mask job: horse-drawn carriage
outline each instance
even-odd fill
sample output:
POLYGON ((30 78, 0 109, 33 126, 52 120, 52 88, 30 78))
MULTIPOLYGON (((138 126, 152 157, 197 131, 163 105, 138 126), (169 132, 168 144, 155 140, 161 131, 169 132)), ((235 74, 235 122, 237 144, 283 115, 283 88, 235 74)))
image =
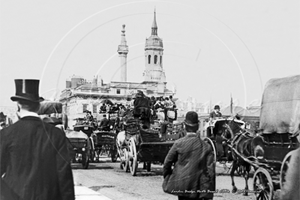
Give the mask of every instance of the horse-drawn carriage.
POLYGON ((89 165, 90 161, 92 161, 94 157, 95 153, 95 146, 91 136, 92 136, 94 129, 95 131, 95 126, 91 123, 87 122, 85 118, 77 117, 79 118, 75 118, 76 122, 74 126, 73 125, 73 130, 66 130, 66 137, 67 137, 72 150, 72 157, 74 162, 78 162, 77 161, 81 162, 84 169, 87 169, 89 165))
POLYGON ((151 163, 163 163, 166 156, 169 150, 173 144, 176 139, 180 138, 182 131, 175 131, 171 132, 166 129, 164 133, 154 129, 147 129, 142 125, 138 119, 135 119, 128 114, 125 118, 124 130, 119 133, 117 137, 117 147, 119 155, 121 160, 120 167, 126 172, 130 171, 133 176, 135 176, 137 171, 139 161, 140 162, 144 162, 144 166, 149 172, 151 169, 151 163))
POLYGON ((112 162, 116 162, 117 158, 116 138, 118 130, 117 125, 118 117, 117 113, 112 113, 108 114, 108 119, 107 124, 103 127, 98 127, 96 131, 95 130, 93 136, 93 140, 95 145, 95 155, 94 160, 99 162, 100 158, 101 153, 102 154, 106 154, 111 157, 112 162))
MULTIPOLYGON (((247 182, 248 176, 251 166, 255 169, 253 180, 253 188, 256 198, 262 200, 269 200, 273 199, 275 191, 282 188, 286 181, 285 178, 286 173, 289 168, 289 161, 291 156, 295 149, 299 148, 299 143, 296 138, 300 132, 300 75, 296 76, 279 79, 273 79, 268 82, 264 91, 262 102, 260 121, 260 126, 261 132, 256 136, 252 137, 246 133, 238 134, 232 141, 230 146, 231 148, 234 161, 232 171, 233 171, 239 166, 243 166, 246 183, 245 194, 247 194, 248 187, 247 182)), ((237 190, 233 181, 233 191, 237 190)), ((233 180, 233 173, 231 173, 232 179, 233 180)))
POLYGON ((228 145, 237 133, 244 129, 245 124, 246 123, 242 121, 235 118, 237 117, 231 117, 227 118, 218 118, 214 120, 207 123, 206 122, 205 128, 204 126, 205 130, 206 136, 202 139, 211 145, 214 152, 216 162, 222 162, 227 168, 226 163, 228 161, 232 161, 231 157, 230 156, 230 149, 228 145))

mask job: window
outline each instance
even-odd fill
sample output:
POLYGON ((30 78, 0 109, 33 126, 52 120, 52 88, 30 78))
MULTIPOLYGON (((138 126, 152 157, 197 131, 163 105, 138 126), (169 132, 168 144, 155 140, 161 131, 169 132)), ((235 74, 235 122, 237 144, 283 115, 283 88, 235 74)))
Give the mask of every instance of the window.
POLYGON ((154 64, 158 64, 157 63, 158 56, 156 54, 154 57, 154 64))
POLYGON ((160 56, 160 64, 162 64, 162 56, 160 56))
POLYGON ((117 94, 120 94, 121 92, 120 88, 119 90, 118 88, 116 91, 117 94))
POLYGON ((151 59, 151 55, 148 55, 148 64, 150 64, 151 59))
POLYGON ((97 105, 94 104, 93 107, 93 113, 97 113, 97 105))
POLYGON ((87 108, 88 104, 82 104, 83 106, 83 112, 87 110, 87 108))

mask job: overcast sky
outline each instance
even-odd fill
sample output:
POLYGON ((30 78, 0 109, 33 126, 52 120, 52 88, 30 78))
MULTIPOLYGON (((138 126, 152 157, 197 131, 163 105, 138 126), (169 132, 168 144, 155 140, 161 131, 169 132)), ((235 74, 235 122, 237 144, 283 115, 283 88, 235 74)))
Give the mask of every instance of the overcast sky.
POLYGON ((184 100, 190 97, 194 97, 200 102, 207 102, 229 104, 231 94, 238 105, 245 106, 254 101, 260 101, 264 86, 269 79, 300 74, 300 5, 299 0, 243 0, 172 0, 167 1, 93 0, 53 0, 49 1, 27 0, 19 0, 7 1, 1 0, 1 38, 0 51, 1 76, 0 80, 1 106, 9 106, 13 105, 9 97, 15 94, 14 79, 21 78, 28 78, 41 79, 40 94, 47 98, 54 97, 60 90, 64 89, 66 79, 73 75, 80 75, 87 79, 91 79, 98 73, 106 83, 114 80, 119 82, 120 78, 119 70, 120 62, 117 52, 117 48, 120 42, 122 24, 126 24, 126 37, 129 48, 129 53, 127 57, 128 81, 137 82, 142 82, 145 65, 144 56, 145 39, 150 36, 154 9, 156 7, 158 31, 158 36, 163 39, 164 46, 163 67, 165 71, 169 89, 176 87, 177 92, 176 97, 184 100))

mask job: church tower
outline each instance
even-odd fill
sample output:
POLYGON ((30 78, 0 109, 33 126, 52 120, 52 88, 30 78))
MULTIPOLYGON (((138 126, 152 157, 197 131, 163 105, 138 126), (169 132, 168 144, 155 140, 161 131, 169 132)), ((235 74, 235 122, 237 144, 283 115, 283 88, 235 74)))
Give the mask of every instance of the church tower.
MULTIPOLYGON (((154 18, 151 30, 151 35, 150 37, 146 39, 145 48, 145 65, 144 78, 144 82, 148 82, 156 83, 162 86, 166 84, 166 80, 165 73, 163 70, 163 43, 162 39, 158 37, 158 29, 156 19, 156 11, 154 11, 154 18)), ((160 89, 163 90, 163 88, 160 89)))
POLYGON ((118 51, 120 59, 121 82, 126 82, 127 80, 127 60, 128 48, 125 36, 125 25, 122 25, 121 43, 118 47, 118 51))

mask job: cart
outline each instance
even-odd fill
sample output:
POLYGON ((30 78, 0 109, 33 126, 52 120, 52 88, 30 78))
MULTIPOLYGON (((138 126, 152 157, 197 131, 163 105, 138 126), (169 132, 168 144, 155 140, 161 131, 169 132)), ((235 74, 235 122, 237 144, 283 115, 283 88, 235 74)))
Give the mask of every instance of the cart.
POLYGON ((133 176, 135 176, 137 171, 138 165, 140 162, 144 162, 144 167, 147 171, 151 171, 151 163, 163 163, 165 158, 176 139, 178 139, 184 135, 182 133, 183 129, 175 128, 176 127, 181 127, 178 125, 169 125, 169 128, 165 128, 165 131, 162 132, 157 130, 151 129, 144 129, 138 119, 127 119, 125 126, 125 131, 119 133, 125 133, 125 142, 123 146, 117 145, 117 149, 121 160, 120 165, 121 169, 127 172, 130 171, 133 176))
POLYGON ((116 162, 117 158, 117 154, 116 139, 116 135, 117 135, 115 131, 98 131, 98 130, 94 132, 94 134, 93 139, 95 147, 95 161, 99 161, 101 153, 105 153, 109 156, 111 157, 111 161, 114 162, 116 162))
POLYGON ((68 139, 71 151, 70 153, 71 155, 72 160, 76 162, 77 161, 81 161, 83 169, 87 169, 89 165, 89 160, 91 152, 91 143, 89 138, 86 133, 85 133, 81 131, 76 131, 68 130, 66 136, 68 139))
POLYGON ((261 132, 258 134, 263 138, 263 142, 262 146, 264 154, 263 158, 251 157, 246 157, 233 148, 232 149, 239 157, 252 166, 255 170, 253 178, 253 189, 257 200, 272 200, 274 196, 274 192, 282 187, 285 182, 285 174, 289 167, 289 161, 292 153, 299 147, 299 143, 296 137, 300 131, 300 75, 278 79, 272 79, 267 83, 262 100, 262 107, 260 119, 260 126, 261 132))
POLYGON ((95 142, 93 138, 94 137, 93 134, 97 129, 95 122, 89 122, 84 118, 80 118, 81 117, 73 119, 76 120, 76 124, 73 126, 73 130, 76 131, 81 131, 87 135, 90 141, 91 145, 89 155, 90 162, 93 162, 97 156, 95 150, 95 146, 94 142, 95 142))

